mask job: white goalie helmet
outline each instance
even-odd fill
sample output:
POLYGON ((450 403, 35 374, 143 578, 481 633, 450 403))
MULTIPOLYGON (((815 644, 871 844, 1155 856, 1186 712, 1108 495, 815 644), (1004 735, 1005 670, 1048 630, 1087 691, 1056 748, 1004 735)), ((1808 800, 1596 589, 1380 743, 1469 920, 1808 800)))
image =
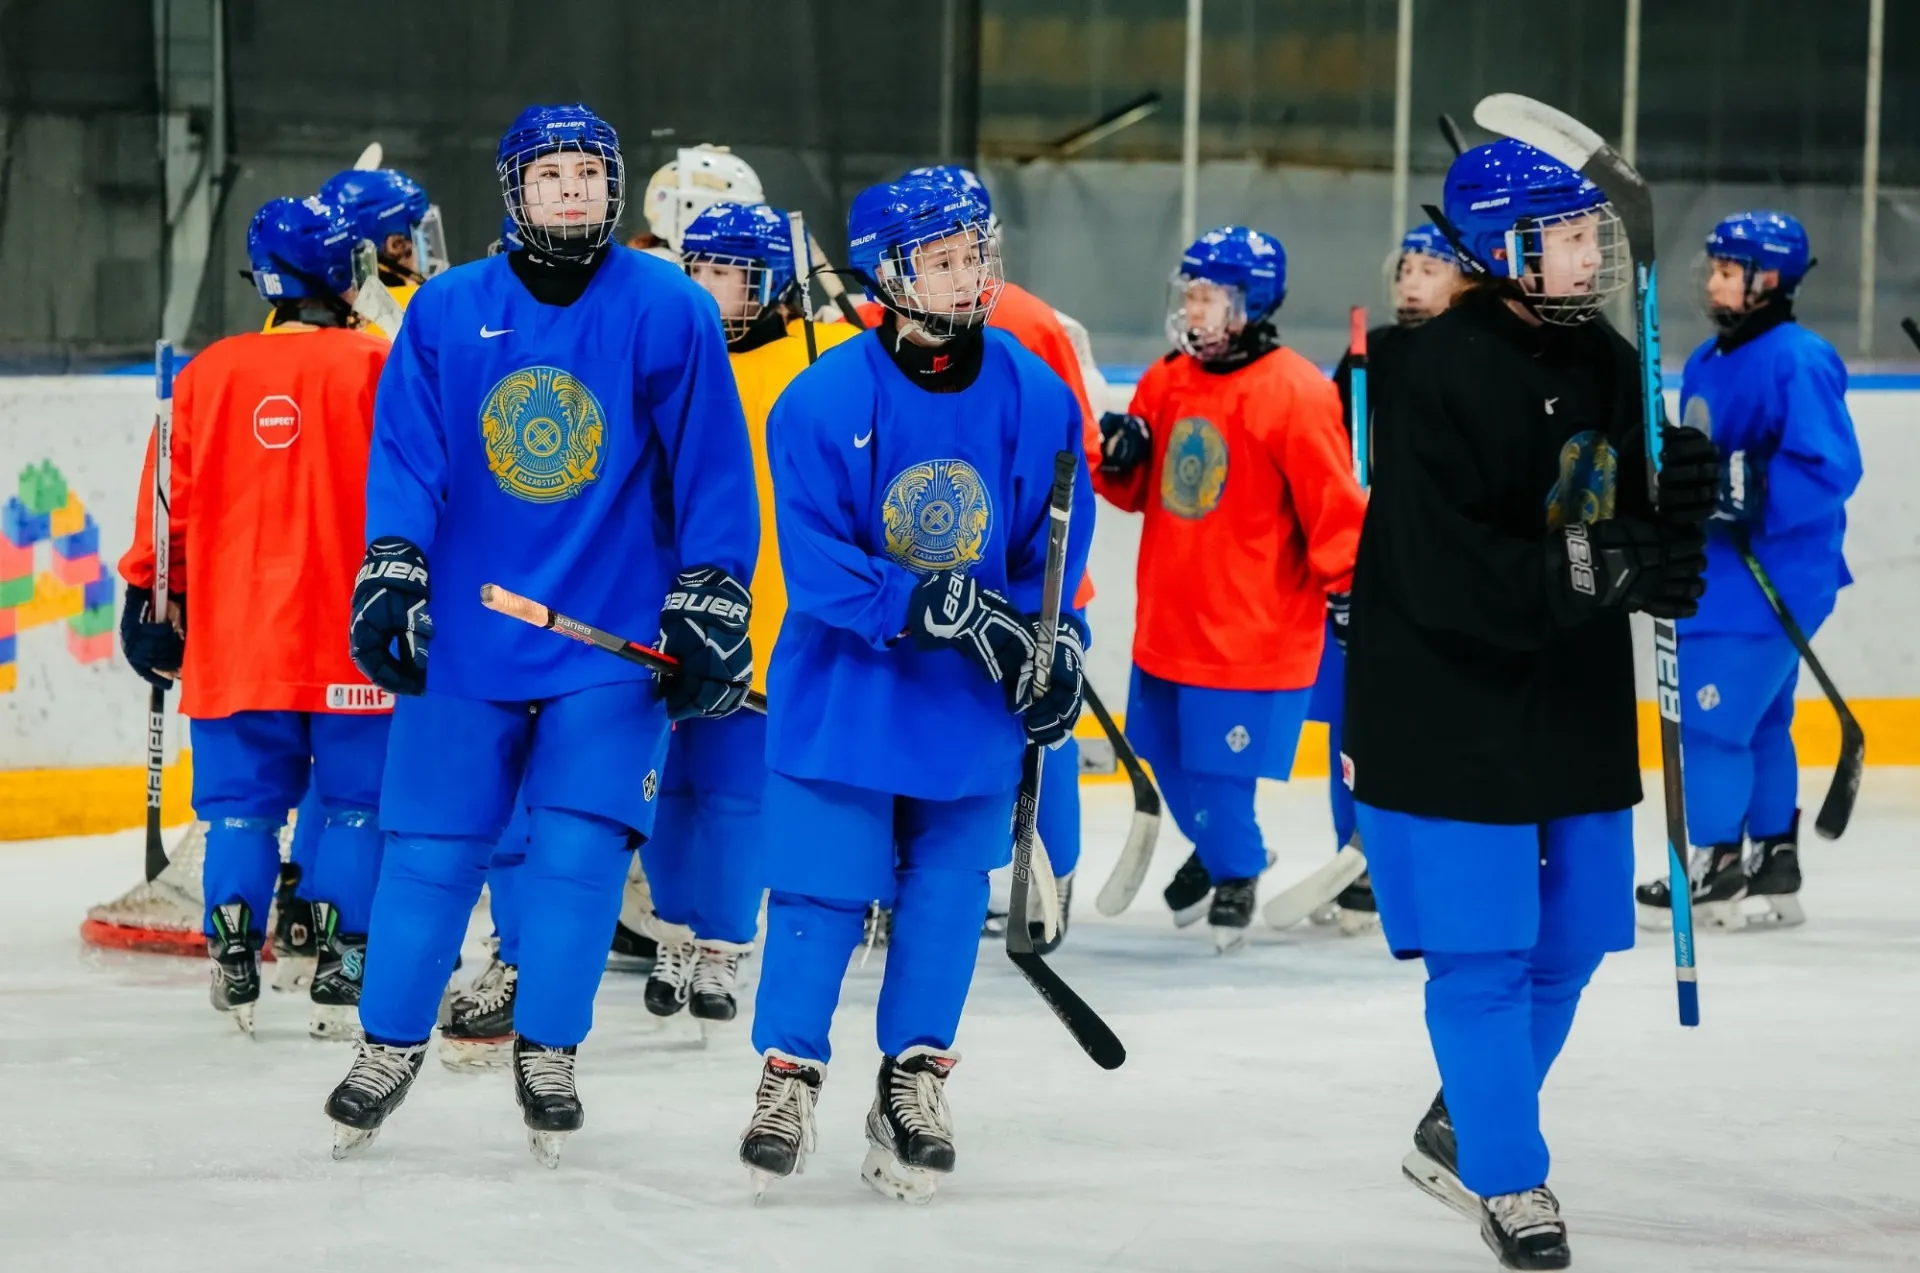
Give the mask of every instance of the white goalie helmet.
POLYGON ((761 181, 751 166, 724 146, 705 144, 680 149, 675 160, 658 169, 648 183, 644 198, 644 212, 651 233, 678 253, 682 233, 702 211, 721 201, 752 206, 766 202, 761 181))

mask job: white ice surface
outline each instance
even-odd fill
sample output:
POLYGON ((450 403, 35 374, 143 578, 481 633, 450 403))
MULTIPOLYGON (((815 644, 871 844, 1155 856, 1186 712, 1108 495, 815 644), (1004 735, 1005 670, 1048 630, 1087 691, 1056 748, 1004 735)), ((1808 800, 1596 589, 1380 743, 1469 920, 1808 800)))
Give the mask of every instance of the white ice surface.
MULTIPOLYGON (((269 995, 253 1043, 209 1010, 197 961, 87 952, 75 935, 85 904, 120 893, 139 864, 138 834, 0 847, 0 1270, 320 1270, 903 1270, 1492 1270, 1475 1230, 1401 1181, 1397 1164, 1437 1082, 1422 1029, 1420 969, 1391 961, 1377 940, 1262 930, 1238 957, 1215 957, 1204 928, 1173 931, 1156 894, 1187 850, 1169 824, 1147 888, 1129 916, 1103 922, 1090 905, 1126 826, 1124 787, 1086 789, 1088 846, 1073 933, 1054 964, 1110 1020, 1132 1050, 1126 1067, 1108 1075, 1089 1064, 997 950, 984 947, 952 1085, 961 1167, 926 1210, 878 1199, 856 1180, 873 1069, 878 964, 849 974, 812 1167, 754 1207, 734 1152, 757 1075, 744 1024, 704 1051, 651 1029, 636 979, 609 974, 580 1069, 589 1122, 552 1173, 530 1159, 505 1075, 453 1075, 431 1061, 413 1095, 362 1159, 335 1164, 321 1102, 347 1066, 347 1049, 306 1039, 304 1001, 269 995)), ((1873 770, 1847 839, 1807 842, 1804 930, 1702 938, 1702 1029, 1676 1026, 1669 940, 1657 935, 1602 968, 1546 1093, 1547 1125, 1579 1270, 1836 1271, 1920 1269, 1920 772, 1873 770)), ((1330 850, 1323 785, 1263 789, 1261 817, 1289 881, 1330 850)), ((1664 869, 1656 810, 1641 810, 1642 875, 1664 869)), ((1806 774, 1802 799, 1815 806, 1825 775, 1806 774)))

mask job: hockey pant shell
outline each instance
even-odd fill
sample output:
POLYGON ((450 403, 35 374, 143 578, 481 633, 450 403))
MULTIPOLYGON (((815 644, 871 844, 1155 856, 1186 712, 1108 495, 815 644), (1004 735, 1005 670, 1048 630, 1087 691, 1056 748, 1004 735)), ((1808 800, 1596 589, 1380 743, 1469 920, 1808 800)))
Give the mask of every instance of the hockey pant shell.
POLYGON ((919 1044, 947 1050, 954 1042, 979 950, 979 935, 988 904, 988 872, 1010 860, 1014 791, 940 802, 769 772, 763 806, 767 825, 781 830, 766 842, 768 918, 752 1035, 756 1051, 775 1049, 824 1063, 831 1059, 830 1029, 850 957, 861 940, 868 901, 893 895, 893 924, 877 1011, 877 1044, 889 1056, 919 1044))
POLYGON ((1783 633, 1689 633, 1681 636, 1681 715, 1689 839, 1698 846, 1741 842, 1743 833, 1757 840, 1787 833, 1797 806, 1798 761, 1791 733, 1800 660, 1797 650, 1783 633))
POLYGON ((370 1039, 408 1045, 427 1039, 488 864, 500 847, 518 790, 528 809, 526 859, 518 869, 515 912, 531 922, 520 924, 516 1026, 528 1040, 555 1047, 576 1046, 586 1035, 635 840, 649 830, 667 736, 665 715, 648 682, 630 682, 591 688, 533 703, 499 703, 432 695, 403 699, 397 704, 383 808, 395 817, 374 909, 361 1007, 362 1025, 370 1039))
POLYGON ((657 915, 665 922, 688 926, 697 938, 749 944, 756 938, 763 885, 761 805, 765 779, 766 719, 744 711, 716 720, 694 719, 678 723, 672 730, 654 833, 640 850, 657 915))
POLYGON ((1127 735, 1138 753, 1151 764, 1168 808, 1214 880, 1252 878, 1266 870, 1266 851, 1253 809, 1258 778, 1285 779, 1289 776, 1311 693, 1309 688, 1281 691, 1227 691, 1180 685, 1134 667, 1128 703, 1127 735))
POLYGON ((486 887, 489 897, 489 909, 498 945, 498 957, 503 963, 518 966, 520 926, 519 893, 521 870, 526 860, 530 833, 529 812, 523 802, 515 800, 508 826, 496 843, 486 869, 486 887))
POLYGON ((256 931, 263 934, 280 867, 279 832, 310 786, 315 793, 319 831, 306 897, 335 904, 343 932, 366 932, 383 844, 377 813, 390 718, 385 714, 344 714, 246 710, 221 718, 192 720, 190 733, 194 754, 193 803, 197 816, 209 823, 202 882, 208 909, 234 899, 247 902, 256 931))
POLYGON ((1332 625, 1329 621, 1321 662, 1314 685, 1306 719, 1327 724, 1327 747, 1329 802, 1334 831, 1336 851, 1351 842, 1356 825, 1352 792, 1345 779, 1342 757, 1343 749, 1345 654, 1333 637, 1332 625))
POLYGON ((1539 1120, 1539 1092, 1568 1035, 1582 991, 1606 952, 1628 949, 1633 941, 1631 810, 1585 815, 1537 825, 1499 826, 1421 817, 1359 805, 1357 812, 1380 916, 1390 947, 1399 958, 1423 956, 1427 967, 1426 1022, 1457 1140, 1461 1180, 1481 1197, 1522 1191, 1547 1182, 1551 1161, 1539 1120))

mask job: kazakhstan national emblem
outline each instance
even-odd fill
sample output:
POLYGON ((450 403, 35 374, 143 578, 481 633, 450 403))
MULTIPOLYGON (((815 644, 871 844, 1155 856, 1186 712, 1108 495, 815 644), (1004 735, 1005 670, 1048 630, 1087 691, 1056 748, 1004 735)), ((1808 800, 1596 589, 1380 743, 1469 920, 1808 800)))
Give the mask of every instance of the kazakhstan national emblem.
POLYGON ((922 572, 962 569, 982 560, 991 529, 992 511, 988 492, 978 472, 963 459, 942 459, 914 464, 897 475, 888 486, 883 500, 882 511, 887 556, 909 569, 922 572))
POLYGON ((550 503, 573 498, 599 478, 606 438, 606 417, 592 392, 569 372, 550 366, 536 366, 512 372, 496 383, 483 400, 480 419, 488 467, 503 492, 532 503, 550 503))
POLYGON ((1227 477, 1228 455, 1226 443, 1218 429, 1207 419, 1187 416, 1177 421, 1171 431, 1160 482, 1161 502, 1169 512, 1186 519, 1199 519, 1212 512, 1219 504, 1227 477))
POLYGON ((1565 441, 1560 451, 1558 479, 1547 497, 1546 518, 1548 530, 1555 530, 1574 524, 1588 524, 1612 518, 1615 512, 1618 462, 1615 450, 1600 432, 1588 430, 1577 434, 1565 441))

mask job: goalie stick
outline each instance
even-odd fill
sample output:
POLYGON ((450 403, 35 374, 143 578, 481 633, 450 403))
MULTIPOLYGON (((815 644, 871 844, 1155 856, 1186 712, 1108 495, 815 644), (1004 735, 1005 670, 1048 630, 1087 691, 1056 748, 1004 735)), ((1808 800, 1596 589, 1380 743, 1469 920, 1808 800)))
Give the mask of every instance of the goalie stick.
MULTIPOLYGON (((1648 186, 1636 170, 1595 131, 1555 108, 1518 94, 1493 94, 1476 104, 1473 119, 1480 127, 1531 145, 1593 181, 1612 203, 1626 233, 1632 265, 1643 421, 1646 437, 1650 494, 1657 500, 1663 445, 1660 431, 1665 417, 1658 321, 1658 269, 1653 201, 1648 186)), ((1681 1026, 1699 1025, 1698 987, 1687 849, 1683 762, 1680 735, 1679 646, 1673 619, 1654 619, 1654 642, 1678 1010, 1681 1026)))
POLYGON ((1751 548, 1750 537, 1742 527, 1734 532, 1736 547, 1783 629, 1814 676, 1839 719, 1841 734, 1840 759, 1814 826, 1818 834, 1829 840, 1840 838, 1849 823, 1863 775, 1865 748, 1864 732, 1846 702, 1810 646, 1810 642, 1751 548))
MULTIPOLYGON (((1022 772, 1014 813, 1013 879, 1005 941, 1008 956, 1091 1058, 1103 1069, 1117 1069, 1126 1059, 1124 1046, 1108 1025, 1049 967, 1036 949, 1030 922, 1030 905, 1035 867, 1034 853, 1038 803, 1046 748, 1029 742, 1023 750, 1022 772)), ((1081 461, 1070 449, 1057 452, 1049 506, 1049 533, 1033 680, 1034 697, 1044 696, 1049 684, 1060 612, 1074 484, 1081 461)))
MULTIPOLYGON (((171 461, 172 457, 174 350, 169 340, 156 340, 154 365, 155 425, 154 485, 151 511, 154 566, 152 589, 152 614, 159 622, 169 622, 171 461)), ((150 688, 147 717, 147 759, 145 873, 148 883, 154 880, 167 868, 169 859, 161 835, 165 734, 166 690, 157 686, 150 688)))
POLYGON ((1114 748, 1115 756, 1131 782, 1134 808, 1127 841, 1111 875, 1096 898, 1096 907, 1102 915, 1116 916, 1126 911, 1142 887, 1156 848, 1162 813, 1161 797, 1138 756, 1089 682, 1085 686, 1085 701, 1114 748))
MULTIPOLYGON (((486 583, 480 588, 480 601, 485 608, 590 645, 656 672, 667 673, 679 668, 678 661, 660 651, 628 640, 562 614, 545 605, 514 593, 496 584, 486 583)), ((768 701, 761 692, 749 690, 743 704, 744 709, 764 716, 768 701)))

